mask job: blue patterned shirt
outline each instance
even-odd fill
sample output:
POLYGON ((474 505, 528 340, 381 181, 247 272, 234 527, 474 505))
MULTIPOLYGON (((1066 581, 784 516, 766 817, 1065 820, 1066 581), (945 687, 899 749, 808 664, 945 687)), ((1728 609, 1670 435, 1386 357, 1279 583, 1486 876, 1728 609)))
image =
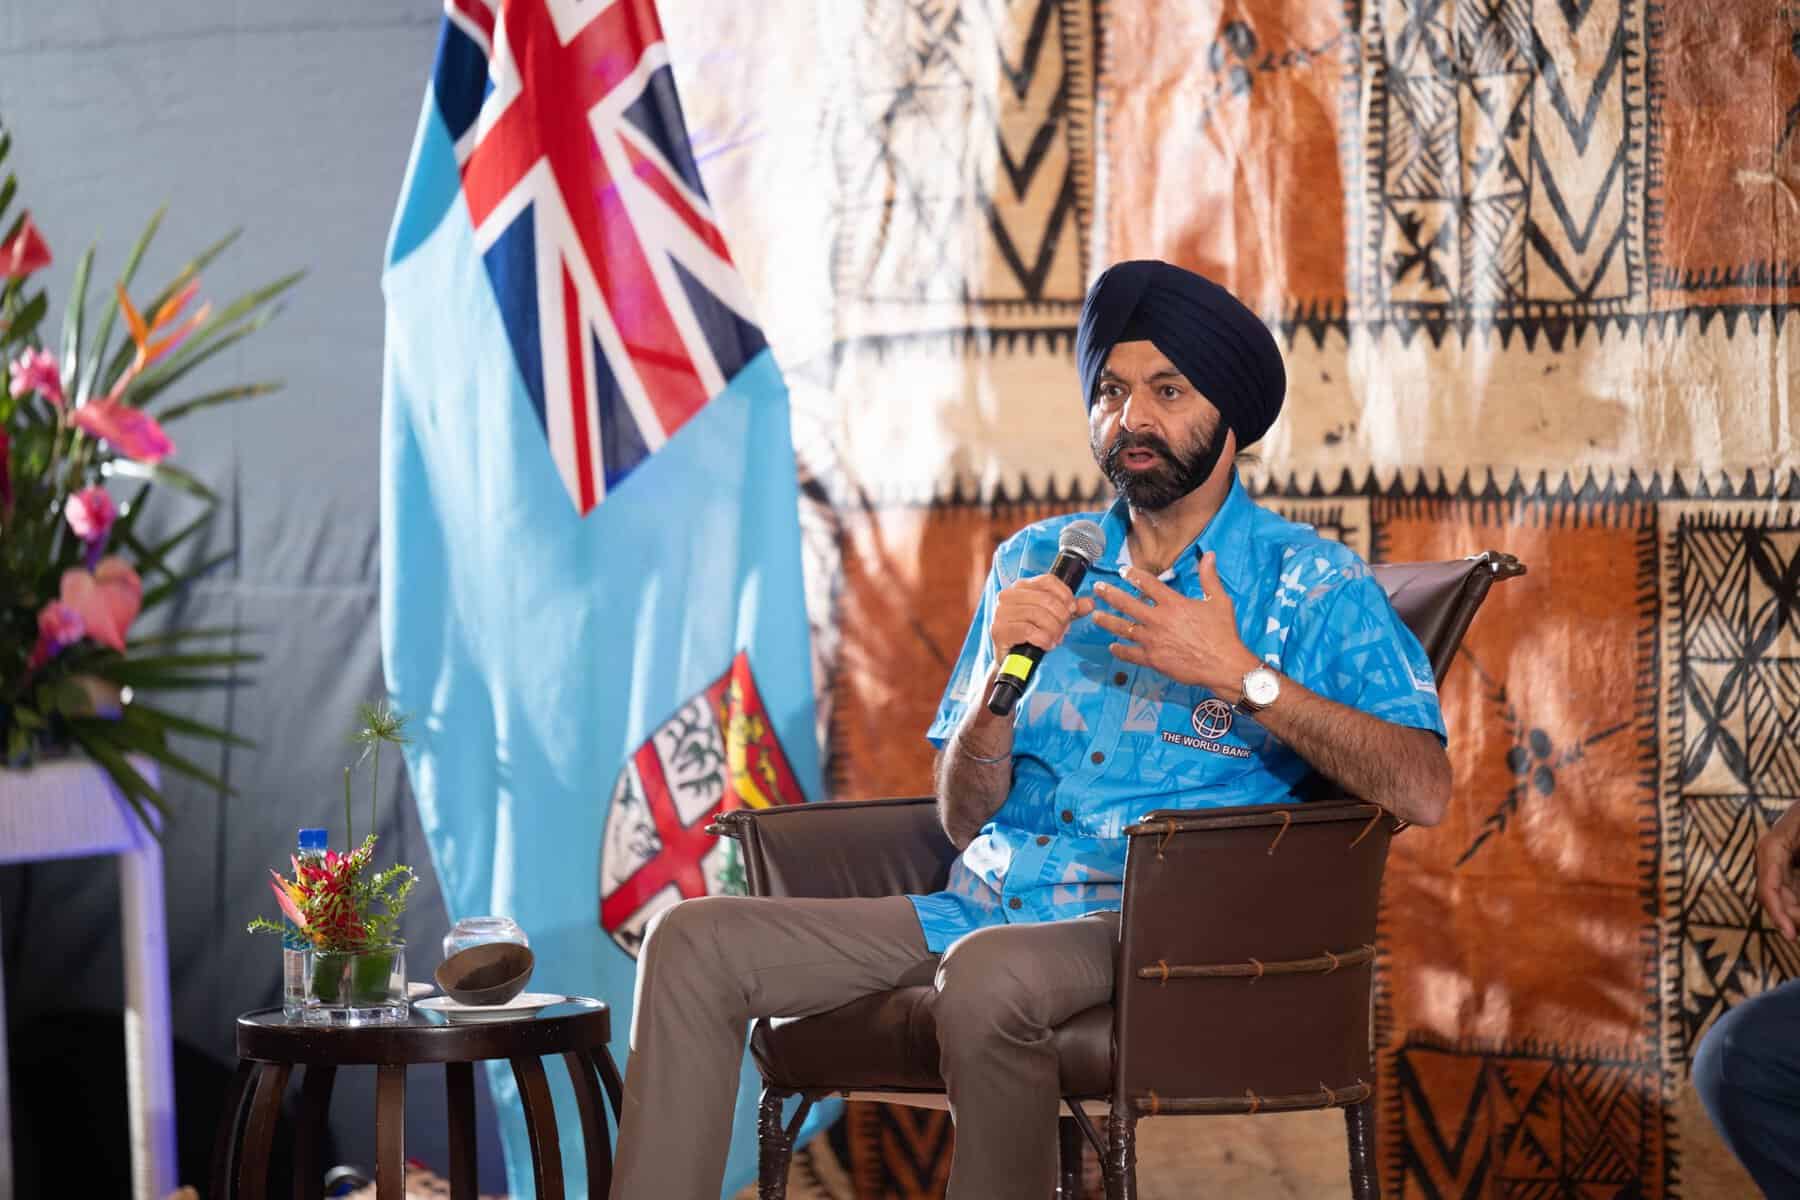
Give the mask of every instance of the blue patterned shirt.
MULTIPOLYGON (((1073 623, 1063 643, 1045 655, 1015 712, 1012 785, 1004 803, 953 864, 945 891, 912 899, 931 951, 941 953, 966 932, 1005 922, 1039 922, 1119 908, 1126 849, 1123 828, 1147 811, 1260 804, 1288 800, 1311 769, 1296 753, 1204 688, 1179 684, 1153 670, 1115 659, 1107 649, 1116 639, 1087 616, 1073 623)), ((1162 578, 1183 595, 1199 597, 1198 558, 1213 550, 1245 645, 1280 673, 1321 695, 1388 721, 1445 735, 1430 663, 1367 566, 1352 550, 1255 504, 1236 479, 1219 511, 1162 578)), ((1100 521, 1107 545, 1078 592, 1090 596, 1096 579, 1122 586, 1120 570, 1129 565, 1126 508, 1120 501, 1103 514, 1071 514, 1029 525, 997 548, 980 604, 927 738, 941 749, 972 705, 986 703, 982 688, 993 665, 989 629, 998 592, 1022 576, 1042 573, 1053 563, 1062 527, 1083 516, 1100 521)))

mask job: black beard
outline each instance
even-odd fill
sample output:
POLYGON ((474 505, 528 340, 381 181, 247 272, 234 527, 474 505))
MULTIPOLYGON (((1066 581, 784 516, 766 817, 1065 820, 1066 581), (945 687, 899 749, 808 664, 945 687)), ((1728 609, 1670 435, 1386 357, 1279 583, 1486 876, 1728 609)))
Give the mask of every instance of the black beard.
POLYGON ((1185 454, 1179 454, 1163 439, 1151 433, 1121 432, 1102 457, 1100 465, 1120 496, 1135 510, 1152 512, 1162 510, 1192 492, 1210 477, 1224 451, 1227 425, 1221 418, 1216 424, 1209 440, 1204 444, 1196 445, 1185 454), (1164 459, 1159 466, 1136 472, 1123 464, 1122 456, 1133 449, 1152 450, 1164 459))

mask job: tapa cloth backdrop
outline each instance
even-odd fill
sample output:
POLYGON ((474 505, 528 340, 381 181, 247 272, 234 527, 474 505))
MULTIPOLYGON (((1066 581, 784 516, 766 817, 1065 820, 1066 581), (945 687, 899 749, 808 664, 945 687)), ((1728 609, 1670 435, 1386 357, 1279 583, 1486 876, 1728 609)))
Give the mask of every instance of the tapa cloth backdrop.
MULTIPOLYGON (((1378 970, 1380 1161, 1388 1195, 1500 1196, 1531 1188, 1675 1198, 1754 1194, 1703 1118, 1687 1081, 1693 1048, 1720 1011, 1800 970, 1751 902, 1753 840, 1800 792, 1800 486, 1795 477, 1796 180, 1800 180, 1800 7, 1739 0, 1704 6, 1624 0, 1113 2, 1094 0, 936 0, 830 5, 787 0, 741 12, 675 0, 663 5, 684 80, 709 182, 793 390, 809 527, 808 561, 830 785, 840 799, 927 790, 930 752, 922 737, 996 541, 1029 519, 1098 503, 1070 350, 1083 287, 1108 260, 1162 256, 1226 282, 1275 326, 1288 356, 1291 396, 1250 477, 1265 501, 1388 561, 1511 550, 1532 569, 1491 599, 1444 691, 1458 791, 1447 822, 1398 839, 1388 875, 1378 970)), ((1313 1195, 1342 1185, 1342 1124, 1327 1115, 1146 1122, 1140 1171, 1146 1196, 1183 1195, 1208 1182, 1244 1196, 1313 1195)), ((943 1115, 852 1106, 849 1167, 863 1195, 932 1196, 942 1188, 951 1131, 943 1115)))

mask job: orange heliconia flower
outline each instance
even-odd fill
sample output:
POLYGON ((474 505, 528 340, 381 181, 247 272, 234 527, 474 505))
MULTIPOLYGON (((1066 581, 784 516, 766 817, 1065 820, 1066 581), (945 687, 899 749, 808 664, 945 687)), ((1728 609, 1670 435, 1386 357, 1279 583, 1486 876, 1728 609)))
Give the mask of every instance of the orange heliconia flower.
POLYGON ((116 285, 117 299, 134 343, 137 347, 137 355, 123 378, 129 379, 174 349, 210 315, 211 303, 204 304, 172 330, 167 328, 179 319, 182 311, 198 292, 200 281, 196 276, 171 296, 156 312, 148 323, 131 302, 122 285, 116 285))

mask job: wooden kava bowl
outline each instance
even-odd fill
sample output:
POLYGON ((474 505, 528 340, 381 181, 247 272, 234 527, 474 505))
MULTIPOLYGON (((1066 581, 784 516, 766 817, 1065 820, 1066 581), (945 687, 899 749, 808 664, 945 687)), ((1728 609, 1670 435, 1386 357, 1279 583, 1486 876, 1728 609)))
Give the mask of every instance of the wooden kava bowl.
POLYGON ((523 991, 534 970, 535 958, 529 947, 509 942, 491 942, 470 947, 447 958, 436 969, 434 977, 439 987, 460 1004, 474 1006, 504 1005, 523 991))

